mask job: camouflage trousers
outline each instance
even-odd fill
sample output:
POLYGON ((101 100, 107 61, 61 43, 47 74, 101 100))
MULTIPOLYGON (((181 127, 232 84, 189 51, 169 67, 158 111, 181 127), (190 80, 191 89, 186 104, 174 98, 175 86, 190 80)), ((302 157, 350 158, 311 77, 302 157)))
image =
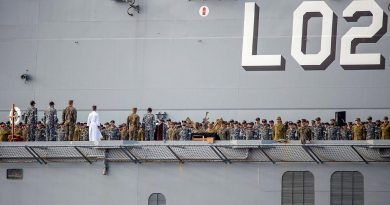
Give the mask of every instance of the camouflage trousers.
POLYGON ((37 128, 36 124, 28 124, 28 134, 27 141, 35 141, 36 130, 37 128))
POLYGON ((154 141, 154 135, 155 131, 154 129, 150 130, 145 129, 145 141, 154 141))
POLYGON ((137 140, 138 133, 138 129, 135 127, 130 127, 129 130, 129 140, 135 140, 133 141, 137 140))
POLYGON ((72 141, 74 136, 75 130, 75 124, 76 123, 68 122, 63 125, 65 125, 64 127, 65 137, 64 135, 65 141, 72 141))
POLYGON ((53 124, 47 124, 46 127, 46 140, 49 141, 57 141, 55 134, 56 134, 55 125, 53 124))

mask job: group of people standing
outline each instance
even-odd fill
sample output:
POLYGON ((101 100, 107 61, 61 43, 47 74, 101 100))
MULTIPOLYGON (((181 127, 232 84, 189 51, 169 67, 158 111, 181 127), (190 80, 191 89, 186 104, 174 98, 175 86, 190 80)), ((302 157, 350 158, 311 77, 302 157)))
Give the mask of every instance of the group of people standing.
MULTIPOLYGON (((45 128, 45 133, 44 138, 48 141, 81 141, 86 140, 85 133, 85 128, 88 128, 88 141, 111 140, 138 140, 141 127, 142 124, 142 135, 145 137, 141 140, 154 140, 155 129, 156 127, 156 122, 154 114, 152 114, 152 108, 148 108, 148 112, 144 116, 141 125, 139 116, 137 113, 137 108, 132 108, 132 114, 128 116, 125 129, 124 126, 116 127, 114 120, 101 126, 96 104, 92 106, 92 111, 88 116, 87 124, 81 123, 77 123, 77 111, 73 104, 73 100, 69 100, 68 105, 62 112, 62 123, 59 123, 57 111, 54 107, 54 102, 49 102, 49 108, 44 111, 43 124, 38 121, 38 112, 35 101, 31 101, 30 105, 25 114, 24 119, 27 131, 26 141, 44 141, 40 136, 39 132, 42 124, 45 128), (75 137, 76 135, 80 135, 81 129, 84 136, 75 137), (79 134, 74 132, 79 128, 79 134), (127 130, 123 134, 123 129, 127 130)), ((22 126, 18 124, 18 128, 22 126)))
MULTIPOLYGON (((69 100, 68 105, 62 113, 62 121, 64 129, 64 139, 68 141, 73 141, 73 136, 75 132, 75 128, 77 120, 77 110, 73 106, 73 100, 69 100)), ((48 141, 56 141, 56 129, 59 119, 58 121, 57 111, 54 107, 55 103, 51 101, 49 104, 49 108, 44 111, 44 115, 43 122, 45 126, 45 136, 48 141)), ((27 110, 24 117, 25 124, 27 125, 28 134, 27 135, 27 141, 37 141, 36 136, 38 120, 38 111, 35 105, 36 105, 35 101, 31 101, 30 106, 27 110)))
MULTIPOLYGON (((328 122, 323 123, 319 117, 310 122, 305 119, 299 120, 296 122, 283 122, 281 117, 277 117, 276 121, 256 118, 254 122, 225 121, 221 118, 214 122, 210 122, 206 115, 202 122, 195 122, 188 118, 180 122, 174 122, 170 120, 156 119, 152 112, 152 108, 148 108, 146 113, 141 120, 137 112, 138 108, 133 108, 125 123, 122 124, 117 127, 114 121, 102 125, 97 112, 97 106, 92 105, 92 112, 88 115, 88 119, 86 123, 77 123, 77 111, 73 104, 73 100, 69 100, 68 105, 63 111, 61 117, 62 121, 60 124, 57 115, 57 111, 54 107, 54 102, 50 102, 48 107, 44 112, 43 123, 38 120, 38 112, 34 101, 29 102, 31 106, 27 109, 24 119, 25 123, 17 126, 17 130, 25 130, 26 141, 79 141, 122 140, 146 141, 157 140, 192 140, 193 135, 199 133, 214 133, 222 140, 301 140, 302 143, 312 140, 361 140, 390 139, 390 126, 388 117, 384 117, 382 121, 378 120, 374 122, 372 117, 368 117, 366 122, 362 122, 358 117, 353 124, 352 122, 338 125, 333 118, 328 122)), ((5 126, 3 122, 0 127, 0 135, 2 135, 5 126)))

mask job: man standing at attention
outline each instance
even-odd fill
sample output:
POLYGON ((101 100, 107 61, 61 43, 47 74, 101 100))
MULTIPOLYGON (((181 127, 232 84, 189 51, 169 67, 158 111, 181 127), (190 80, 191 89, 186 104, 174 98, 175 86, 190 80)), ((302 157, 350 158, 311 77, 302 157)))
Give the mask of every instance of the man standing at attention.
POLYGON ((77 111, 73 106, 73 100, 69 100, 68 105, 64 110, 62 114, 62 120, 64 124, 65 138, 66 141, 72 141, 75 129, 75 124, 77 120, 77 111))
POLYGON ((49 141, 57 141, 55 135, 55 128, 58 121, 56 108, 55 110, 54 106, 54 102, 51 101, 49 104, 49 108, 44 112, 44 122, 46 126, 46 139, 49 141))
POLYGON ((139 127, 140 119, 139 115, 137 113, 137 108, 135 107, 133 108, 132 109, 132 114, 128 116, 126 125, 129 133, 129 140, 137 140, 137 136, 139 127))
POLYGON ((28 128, 28 141, 35 141, 35 136, 37 125, 38 120, 37 113, 37 109, 35 106, 35 101, 31 101, 30 104, 31 107, 27 109, 27 111, 25 117, 25 123, 27 124, 28 128))
POLYGON ((365 140, 365 128, 363 124, 362 123, 360 118, 356 118, 356 123, 352 128, 352 139, 355 140, 365 140))
POLYGON ((273 140, 277 141, 278 140, 284 139, 286 135, 286 130, 284 124, 283 125, 282 120, 280 116, 276 118, 277 122, 274 126, 273 129, 273 140))
POLYGON ((150 141, 154 140, 154 135, 156 123, 155 125, 155 118, 153 113, 152 115, 152 108, 148 108, 147 110, 147 114, 144 115, 143 120, 143 124, 145 131, 145 139, 146 141, 150 141))
POLYGON ((386 115, 386 117, 384 117, 384 122, 381 126, 381 138, 382 140, 386 140, 390 139, 390 128, 389 119, 386 115))
POLYGON ((89 114, 87 122, 87 126, 89 126, 89 141, 99 141, 100 139, 100 135, 101 135, 98 127, 100 124, 99 115, 96 111, 98 106, 94 105, 92 107, 92 112, 89 114))

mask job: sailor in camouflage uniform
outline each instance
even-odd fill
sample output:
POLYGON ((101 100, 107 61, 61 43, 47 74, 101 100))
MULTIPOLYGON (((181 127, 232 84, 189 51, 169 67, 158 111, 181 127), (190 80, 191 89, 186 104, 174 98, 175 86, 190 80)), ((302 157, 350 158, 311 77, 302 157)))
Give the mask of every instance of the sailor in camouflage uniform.
POLYGON ((240 130, 238 122, 234 122, 233 128, 231 128, 229 132, 230 134, 230 139, 233 140, 238 140, 242 139, 240 138, 241 128, 240 130))
POLYGON ((220 138, 220 140, 229 140, 230 138, 229 134, 229 130, 227 126, 227 122, 223 122, 222 126, 221 126, 217 132, 217 133, 220 138))
POLYGON ((386 115, 384 118, 384 121, 382 125, 381 126, 381 139, 384 140, 389 140, 390 138, 390 126, 389 119, 386 115))
POLYGON ((301 125, 298 130, 300 138, 300 140, 302 144, 306 144, 308 142, 306 141, 310 141, 312 140, 311 136, 312 138, 312 130, 310 129, 308 120, 304 119, 301 120, 301 125))
POLYGON ((138 114, 137 113, 137 108, 135 107, 133 108, 132 109, 132 114, 128 116, 126 125, 129 135, 129 140, 137 140, 137 135, 140 123, 140 118, 138 114))
POLYGON ((259 139, 264 140, 271 140, 272 133, 272 129, 270 127, 267 123, 267 121, 268 120, 264 119, 262 120, 262 124, 259 129, 259 139))
POLYGON ((115 125, 115 121, 113 119, 110 123, 110 127, 107 129, 108 135, 108 139, 111 140, 120 140, 120 133, 119 128, 115 125))
POLYGON ((46 133, 44 125, 40 123, 38 123, 37 128, 35 131, 36 142, 37 141, 45 141, 47 140, 46 135, 46 133))
POLYGON ((63 123, 59 124, 57 127, 57 132, 56 130, 57 136, 57 141, 64 141, 65 139, 65 134, 64 127, 63 123))
POLYGON ((240 138, 244 140, 253 140, 254 138, 254 134, 255 132, 253 128, 253 123, 251 122, 252 123, 247 123, 245 128, 244 126, 243 129, 242 129, 240 134, 240 138))
POLYGON ((376 120, 375 125, 375 139, 381 139, 381 122, 380 120, 376 120))
POLYGON ((262 126, 260 118, 256 118, 256 121, 253 127, 254 131, 254 139, 260 139, 260 132, 259 134, 260 130, 261 126, 262 126))
POLYGON ((370 140, 379 139, 377 138, 376 137, 376 124, 372 121, 372 117, 370 115, 367 119, 367 123, 363 126, 365 126, 366 134, 366 140, 370 140))
POLYGON ((37 108, 35 108, 35 101, 31 101, 30 103, 31 107, 27 109, 27 111, 25 117, 25 124, 27 124, 28 128, 28 141, 35 141, 36 139, 36 135, 35 137, 36 132, 38 119, 37 114, 37 108))
POLYGON ((147 110, 147 114, 144 115, 143 120, 143 126, 145 130, 144 129, 145 135, 145 139, 146 141, 150 141, 154 140, 155 128, 156 127, 155 118, 154 114, 152 114, 152 108, 148 108, 147 110))
POLYGON ((317 117, 316 120, 315 124, 312 129, 313 133, 312 132, 313 138, 313 140, 325 140, 324 133, 325 135, 325 129, 321 122, 321 118, 317 117))
POLYGON ((327 135, 327 139, 330 140, 339 140, 340 138, 340 129, 339 127, 335 125, 335 121, 336 120, 332 119, 331 118, 330 123, 326 130, 327 135))
POLYGON ((293 122, 289 122, 288 124, 288 128, 286 132, 286 136, 288 140, 297 140, 298 138, 297 129, 294 123, 293 122))
POLYGON ((272 133, 272 139, 276 141, 281 140, 283 140, 285 138, 286 134, 286 128, 282 121, 281 117, 279 116, 276 118, 277 122, 272 128, 273 132, 272 133))
POLYGON ((73 100, 69 100, 68 105, 64 110, 62 114, 62 120, 64 124, 65 140, 68 141, 72 141, 73 139, 75 129, 75 125, 77 120, 77 111, 73 106, 73 100))
POLYGON ((355 140, 365 140, 366 133, 365 132, 365 128, 363 124, 362 123, 360 118, 356 118, 356 123, 357 124, 353 125, 352 130, 352 139, 355 140))
POLYGON ((168 130, 166 131, 166 135, 169 141, 172 141, 176 139, 174 139, 175 133, 175 127, 174 123, 170 122, 168 124, 168 130))
POLYGON ((86 124, 83 124, 81 128, 81 137, 82 141, 89 141, 89 129, 86 124))
POLYGON ((349 130, 346 124, 345 124, 341 126, 340 129, 340 140, 351 140, 351 133, 350 128, 349 130))
POLYGON ((55 110, 54 106, 54 102, 51 101, 49 104, 49 108, 44 112, 44 121, 46 128, 46 136, 48 141, 56 141, 55 134, 55 128, 58 121, 56 108, 55 110))
POLYGON ((180 141, 187 141, 191 140, 192 135, 192 131, 190 127, 189 128, 190 124, 185 122, 185 124, 182 129, 181 129, 179 134, 180 136, 180 141))

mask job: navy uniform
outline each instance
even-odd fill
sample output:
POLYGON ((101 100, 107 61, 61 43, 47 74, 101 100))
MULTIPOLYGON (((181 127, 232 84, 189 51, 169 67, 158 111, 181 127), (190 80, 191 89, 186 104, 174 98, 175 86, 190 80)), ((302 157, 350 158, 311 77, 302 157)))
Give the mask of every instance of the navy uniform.
POLYGON ((109 140, 120 140, 120 135, 119 128, 115 127, 117 126, 113 126, 108 129, 108 134, 109 140))
POLYGON ((240 138, 244 140, 253 140, 254 138, 254 130, 250 125, 246 127, 247 128, 242 129, 240 134, 240 138))
POLYGON ((55 110, 54 105, 54 103, 50 102, 50 106, 44 113, 44 121, 46 128, 46 136, 49 142, 50 141, 56 141, 55 132, 56 131, 55 128, 58 121, 56 108, 55 110))
POLYGON ((229 134, 230 132, 230 139, 233 140, 238 140, 242 139, 240 137, 241 130, 238 126, 238 124, 234 124, 234 127, 230 129, 229 134))
POLYGON ((264 120, 263 119, 262 124, 259 129, 259 139, 264 140, 271 140, 272 132, 272 130, 269 125, 268 125, 266 120, 264 120))
POLYGON ((174 134, 174 140, 180 140, 180 133, 183 128, 182 127, 180 124, 176 124, 175 127, 174 132, 173 136, 174 134))
POLYGON ((155 126, 156 128, 155 115, 150 112, 148 112, 148 113, 144 115, 143 120, 143 126, 145 130, 145 140, 148 141, 154 140, 155 126))
POLYGON ((220 128, 219 129, 217 133, 220 138, 220 140, 229 140, 230 138, 229 134, 229 130, 226 126, 226 124, 222 124, 224 125, 220 128))
POLYGON ((57 134, 57 141, 65 141, 65 133, 63 124, 59 125, 56 132, 57 134))
POLYGON ((339 140, 340 138, 340 129, 339 127, 335 125, 335 121, 332 118, 330 125, 327 127, 326 131, 327 135, 327 139, 330 140, 339 140))
POLYGON ((312 131, 310 127, 308 125, 308 121, 306 119, 302 119, 302 124, 300 128, 298 130, 300 138, 300 140, 302 144, 306 144, 307 141, 311 141, 312 140, 311 136, 312 138, 312 131))
POLYGON ((82 141, 89 141, 89 128, 87 126, 83 125, 81 128, 81 137, 82 141))
POLYGON ((64 124, 65 140, 68 141, 72 141, 74 136, 76 122, 77 120, 77 111, 73 106, 73 101, 69 101, 69 106, 65 108, 62 114, 62 120, 64 124))
POLYGON ((316 118, 316 123, 313 127, 312 129, 313 133, 312 133, 314 141, 315 140, 325 140, 324 133, 325 135, 325 127, 321 124, 321 120, 318 116, 318 118, 316 118))
POLYGON ((254 139, 260 139, 260 128, 262 125, 260 119, 261 118, 256 118, 256 121, 253 127, 254 131, 254 139))
POLYGON ((289 123, 289 127, 286 132, 286 138, 289 140, 297 140, 298 138, 298 134, 297 134, 298 132, 294 125, 291 123, 289 123))
POLYGON ((35 102, 33 101, 29 104, 31 104, 31 107, 27 109, 27 111, 25 117, 25 123, 27 124, 28 128, 28 141, 34 141, 36 140, 36 136, 35 136, 37 128, 38 117, 37 116, 37 108, 35 108, 35 102))
POLYGON ((42 124, 38 124, 37 128, 35 132, 36 141, 45 141, 47 140, 46 135, 45 128, 42 124))
POLYGON ((372 123, 372 117, 370 116, 366 119, 369 121, 365 124, 366 136, 366 140, 371 140, 378 139, 377 137, 376 139, 376 134, 377 128, 376 130, 376 125, 373 121, 372 123))
POLYGON ((187 127, 189 126, 185 126, 180 130, 179 134, 181 142, 182 141, 187 141, 191 140, 192 132, 191 128, 187 127))

